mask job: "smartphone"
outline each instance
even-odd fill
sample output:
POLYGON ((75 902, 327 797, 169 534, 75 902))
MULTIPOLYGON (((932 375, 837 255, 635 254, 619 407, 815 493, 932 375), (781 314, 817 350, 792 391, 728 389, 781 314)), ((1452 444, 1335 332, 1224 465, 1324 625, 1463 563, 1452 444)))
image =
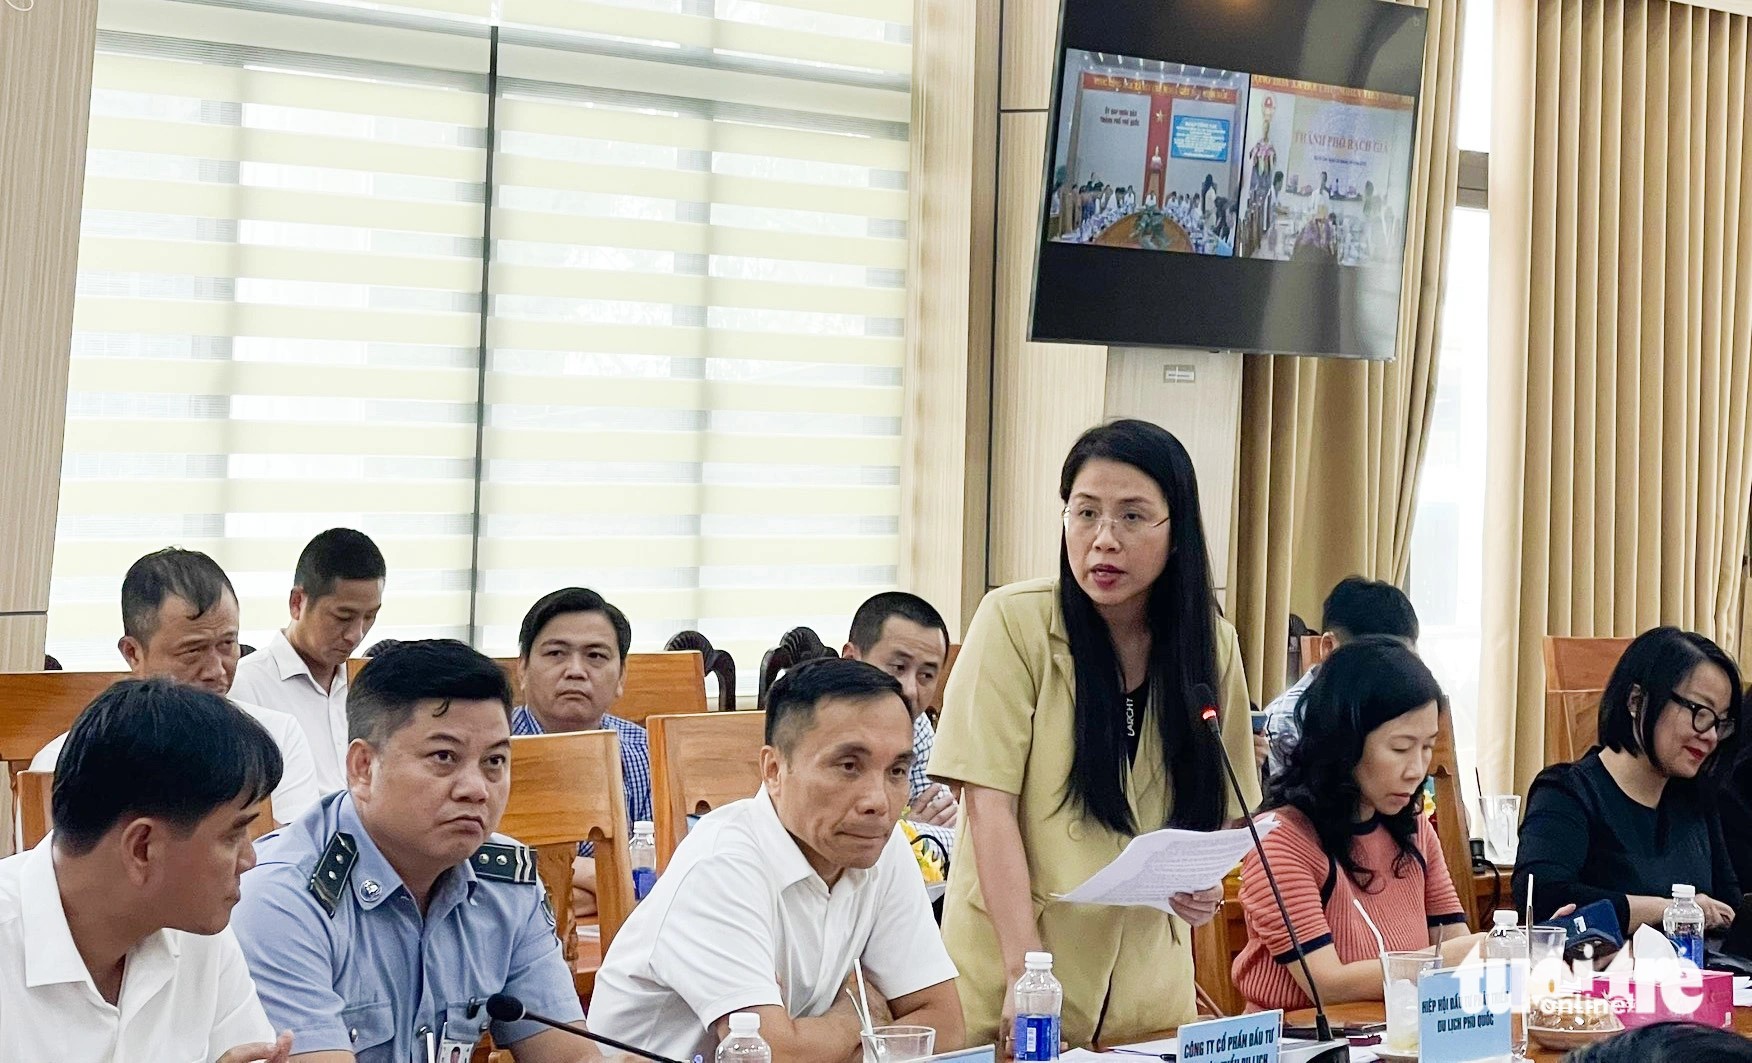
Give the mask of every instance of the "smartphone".
POLYGON ((1258 735, 1264 733, 1269 716, 1269 713, 1261 711, 1251 713, 1251 725, 1253 734, 1258 735))
POLYGON ((1624 939, 1616 914, 1616 910, 1610 901, 1600 900, 1587 905, 1568 915, 1536 924, 1545 927, 1560 927, 1565 929, 1568 945, 1574 945, 1584 938, 1598 942, 1602 940, 1611 942, 1614 948, 1621 947, 1624 939))

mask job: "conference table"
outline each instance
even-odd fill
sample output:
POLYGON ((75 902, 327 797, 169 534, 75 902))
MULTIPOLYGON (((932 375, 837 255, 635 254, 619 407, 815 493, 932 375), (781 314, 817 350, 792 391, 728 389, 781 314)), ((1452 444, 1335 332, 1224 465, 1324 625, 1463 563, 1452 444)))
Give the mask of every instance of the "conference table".
MULTIPOLYGON (((1327 1010, 1329 1019, 1334 1027, 1379 1023, 1384 1020, 1384 1008, 1381 1002, 1361 1002, 1330 1006, 1327 1010)), ((1528 1058, 1536 1063, 1557 1063, 1564 1058, 1565 1052, 1545 1049, 1530 1043, 1528 1058)), ((1733 1015, 1734 1029, 1744 1036, 1752 1037, 1752 1009, 1736 1008, 1733 1015)), ((1309 1010, 1286 1014, 1285 1025, 1313 1026, 1315 1013, 1309 1010)), ((1174 1030, 1162 1034, 1138 1039, 1140 1042, 1175 1036, 1174 1030)))

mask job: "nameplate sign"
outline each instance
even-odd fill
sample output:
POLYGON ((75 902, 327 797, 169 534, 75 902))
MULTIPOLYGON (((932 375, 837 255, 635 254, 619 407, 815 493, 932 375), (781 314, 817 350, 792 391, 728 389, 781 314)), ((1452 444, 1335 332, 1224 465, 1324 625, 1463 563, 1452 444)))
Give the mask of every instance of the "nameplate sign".
POLYGON ((1506 989, 1506 977, 1499 967, 1494 980, 1480 970, 1481 965, 1469 965, 1463 968, 1428 972, 1419 979, 1419 1052, 1422 1063, 1474 1063, 1481 1060, 1508 1059, 1511 1055, 1511 995, 1506 989))
POLYGON ((1178 1059, 1183 1063, 1278 1063, 1283 1012, 1279 1010, 1182 1025, 1178 1032, 1178 1059))

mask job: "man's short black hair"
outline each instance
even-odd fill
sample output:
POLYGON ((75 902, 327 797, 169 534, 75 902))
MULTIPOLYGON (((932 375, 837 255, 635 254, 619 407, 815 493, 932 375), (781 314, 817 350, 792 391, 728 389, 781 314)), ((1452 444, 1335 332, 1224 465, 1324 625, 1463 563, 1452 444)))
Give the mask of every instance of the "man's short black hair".
POLYGON ((925 628, 939 631, 943 634, 945 652, 950 642, 948 629, 940 613, 923 598, 907 592, 892 591, 877 594, 863 603, 854 614, 848 640, 862 654, 868 654, 880 640, 884 626, 890 618, 898 617, 925 628))
POLYGON ((1420 638, 1419 621, 1411 602, 1404 592, 1390 583, 1353 576, 1341 581, 1328 596, 1323 607, 1323 627, 1342 641, 1372 635, 1388 635, 1413 644, 1420 638))
POLYGON ((623 666, 630 651, 632 636, 630 623, 622 611, 593 590, 579 587, 567 587, 549 593, 534 603, 523 619, 519 635, 520 656, 525 662, 530 658, 536 640, 544 628, 557 617, 573 613, 601 613, 607 618, 615 633, 620 657, 623 666))
POLYGON ((124 634, 145 645, 157 630, 160 606, 171 596, 182 598, 195 608, 195 616, 199 617, 218 604, 226 593, 237 596, 231 582, 221 567, 207 554, 175 547, 168 547, 143 556, 129 568, 122 583, 121 606, 124 634))
POLYGON ((872 703, 891 694, 910 715, 899 680, 883 670, 861 661, 829 657, 806 661, 787 671, 770 688, 767 699, 764 742, 789 757, 798 739, 811 728, 822 701, 833 699, 872 703))
POLYGON ((306 598, 313 601, 333 593, 338 582, 346 580, 384 580, 387 573, 386 562, 377 545, 364 533, 350 528, 331 528, 316 535, 304 548, 297 561, 293 585, 305 593, 306 598))
POLYGON ((348 740, 363 739, 377 749, 410 721, 419 702, 433 700, 442 702, 441 715, 453 700, 495 700, 503 703, 508 721, 512 710, 512 693, 508 678, 496 662, 464 643, 453 639, 405 640, 376 654, 357 674, 347 694, 348 740))
POLYGON ((96 697, 73 724, 57 761, 52 788, 52 812, 56 844, 72 856, 88 853, 116 824, 140 817, 162 818, 186 833, 220 807, 248 807, 268 797, 280 783, 283 767, 281 754, 265 727, 217 694, 162 678, 119 680, 96 697))
MULTIPOLYGON (((1645 632, 1630 643, 1607 681, 1601 699, 1598 718, 1598 738, 1601 745, 1614 751, 1645 755, 1655 763, 1654 738, 1659 721, 1678 688, 1699 665, 1713 662, 1728 678, 1730 697, 1722 712, 1737 725, 1742 711, 1743 695, 1739 671, 1733 659, 1707 636, 1665 625, 1645 632), (1641 693, 1641 714, 1632 711, 1636 692, 1641 693)), ((1728 743, 1723 742, 1709 760, 1712 764, 1721 759, 1728 743)), ((1665 772, 1668 765, 1654 764, 1665 772)))

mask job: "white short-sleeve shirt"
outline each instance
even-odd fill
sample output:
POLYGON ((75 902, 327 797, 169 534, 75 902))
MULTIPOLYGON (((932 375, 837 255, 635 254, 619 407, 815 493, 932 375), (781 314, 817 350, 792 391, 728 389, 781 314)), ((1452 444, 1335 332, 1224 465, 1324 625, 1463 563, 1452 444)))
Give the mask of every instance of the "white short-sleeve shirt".
POLYGON ((346 710, 348 683, 346 666, 340 668, 328 690, 321 687, 311 674, 309 668, 281 631, 275 633, 267 645, 239 660, 230 693, 234 698, 290 715, 301 727, 314 758, 317 785, 323 794, 346 788, 345 759, 348 737, 346 710))
POLYGON ((730 1012, 761 1006, 782 1006, 792 1018, 816 1018, 828 1012, 858 957, 874 989, 891 1001, 955 978, 957 972, 943 945, 913 853, 898 829, 872 869, 848 869, 830 890, 805 859, 763 787, 754 797, 714 810, 690 830, 655 887, 620 930, 599 972, 588 1016, 591 1030, 672 1058, 712 1057, 718 1039, 711 1025, 730 1012))
POLYGON ((229 929, 210 937, 165 929, 150 935, 128 952, 118 1004, 110 1005, 99 994, 73 940, 62 905, 49 840, 34 849, 0 861, 0 1054, 11 1063, 210 1063, 236 1045, 274 1040, 239 946, 229 929))
MULTIPOLYGON (((298 723, 289 715, 230 698, 231 704, 252 717, 267 730, 281 753, 283 765, 281 781, 271 794, 272 810, 275 820, 281 823, 291 822, 317 803, 325 791, 319 787, 311 750, 298 723)), ((64 732, 38 752, 31 762, 29 770, 53 773, 67 736, 64 732)))

